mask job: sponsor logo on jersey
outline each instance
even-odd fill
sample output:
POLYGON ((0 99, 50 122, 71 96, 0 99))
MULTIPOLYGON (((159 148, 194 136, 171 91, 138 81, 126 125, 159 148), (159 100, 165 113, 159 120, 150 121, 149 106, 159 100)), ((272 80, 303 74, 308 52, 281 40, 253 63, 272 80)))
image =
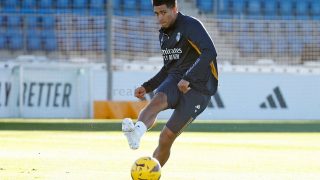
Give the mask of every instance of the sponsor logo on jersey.
POLYGON ((165 61, 169 61, 176 60, 180 59, 180 54, 181 56, 182 52, 181 48, 175 48, 171 49, 165 48, 167 49, 162 49, 162 53, 164 60, 165 61))

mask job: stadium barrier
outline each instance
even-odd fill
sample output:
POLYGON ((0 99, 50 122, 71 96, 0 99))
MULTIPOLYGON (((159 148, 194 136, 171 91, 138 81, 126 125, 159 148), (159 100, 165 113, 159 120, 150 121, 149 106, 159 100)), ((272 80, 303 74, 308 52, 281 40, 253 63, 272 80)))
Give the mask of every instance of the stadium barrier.
MULTIPOLYGON (((0 118, 92 118, 96 117, 105 118, 122 118, 126 116, 136 118, 142 106, 132 103, 130 108, 138 108, 134 110, 124 106, 118 106, 116 102, 136 102, 137 100, 134 96, 134 89, 150 78, 161 68, 156 66, 151 70, 141 70, 147 65, 129 67, 124 66, 113 73, 112 102, 108 102, 108 107, 102 103, 99 113, 95 114, 94 102, 106 101, 107 89, 106 83, 107 74, 103 64, 84 64, 62 63, 47 62, 43 63, 37 62, 30 63, 16 62, 0 63, 0 118), (129 113, 125 115, 115 111, 120 110, 129 113)), ((259 120, 263 119, 284 120, 320 120, 319 102, 320 82, 320 71, 319 65, 292 67, 277 65, 261 65, 249 66, 223 65, 219 64, 219 85, 217 94, 212 97, 207 109, 197 119, 219 120, 228 119, 259 120)), ((171 115, 172 110, 165 110, 158 115, 158 119, 168 119, 171 115)), ((146 100, 152 99, 153 93, 147 95, 146 100)))
MULTIPOLYGON (((314 65, 310 66, 291 67, 278 65, 255 65, 253 66, 219 65, 219 83, 218 92, 211 99, 207 109, 196 119, 213 120, 217 119, 248 120, 320 120, 319 100, 317 92, 320 92, 319 80, 320 68, 315 63, 314 65)), ((143 71, 140 69, 132 66, 130 69, 124 69, 121 71, 114 72, 113 76, 114 80, 113 89, 113 100, 136 100, 133 93, 135 88, 153 76, 158 71, 143 71)), ((173 110, 166 110, 158 114, 158 119, 169 119, 173 110)), ((152 98, 153 93, 147 95, 147 99, 152 98)))
POLYGON ((131 101, 94 101, 94 119, 117 119, 128 118, 137 119, 140 111, 145 107, 148 102, 146 101, 141 101, 137 102, 131 101))
POLYGON ((92 112, 90 105, 95 94, 100 93, 97 91, 91 94, 91 77, 96 76, 91 73, 96 67, 88 64, 84 65, 66 63, 48 62, 15 62, 13 61, 8 63, 0 63, 0 117, 13 118, 87 118, 91 116, 92 112))

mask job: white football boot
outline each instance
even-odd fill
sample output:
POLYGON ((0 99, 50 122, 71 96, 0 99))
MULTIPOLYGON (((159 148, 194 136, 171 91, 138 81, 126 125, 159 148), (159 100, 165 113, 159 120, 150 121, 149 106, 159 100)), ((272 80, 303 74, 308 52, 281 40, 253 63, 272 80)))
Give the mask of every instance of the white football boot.
POLYGON ((135 131, 135 127, 133 121, 129 118, 125 118, 122 122, 122 130, 127 139, 128 143, 130 148, 134 150, 139 148, 140 143, 140 139, 138 135, 135 131))

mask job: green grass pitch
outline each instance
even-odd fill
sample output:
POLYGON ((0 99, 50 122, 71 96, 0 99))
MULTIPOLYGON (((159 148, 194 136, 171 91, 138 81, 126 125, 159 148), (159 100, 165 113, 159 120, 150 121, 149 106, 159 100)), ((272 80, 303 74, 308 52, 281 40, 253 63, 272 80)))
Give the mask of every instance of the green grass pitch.
MULTIPOLYGON (((173 180, 179 179, 183 180, 190 179, 262 179, 320 179, 320 134, 260 133, 256 134, 250 133, 192 133, 188 132, 181 135, 173 146, 171 157, 167 164, 162 171, 162 179, 173 180)), ((44 131, 40 132, 20 131, 1 131, 0 136, 0 175, 1 179, 116 179, 123 180, 130 179, 130 167, 134 160, 140 156, 151 155, 157 144, 158 132, 149 132, 142 140, 141 149, 134 151, 129 149, 122 134, 118 132, 68 132, 44 131)))
MULTIPOLYGON (((320 179, 320 132, 311 133, 303 132, 296 133, 288 132, 192 132, 184 132, 176 141, 172 148, 171 156, 165 167, 163 167, 161 180, 212 180, 241 179, 245 180, 252 179, 281 180, 286 179, 291 180, 320 179)), ((157 144, 159 132, 155 131, 148 132, 143 138, 139 150, 130 150, 123 135, 120 131, 64 131, 0 130, 0 179, 5 180, 46 179, 54 179, 59 180, 63 179, 104 180, 130 180, 130 167, 136 158, 143 156, 151 155, 157 144)))

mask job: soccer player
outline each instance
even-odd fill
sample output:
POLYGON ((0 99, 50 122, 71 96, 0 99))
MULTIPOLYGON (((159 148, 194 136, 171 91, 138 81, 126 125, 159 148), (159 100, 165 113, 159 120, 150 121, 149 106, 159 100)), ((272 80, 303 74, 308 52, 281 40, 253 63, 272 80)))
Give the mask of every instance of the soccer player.
POLYGON ((139 149, 140 140, 143 135, 154 123, 159 112, 168 109, 174 109, 173 113, 161 132, 158 145, 152 156, 157 159, 162 166, 166 163, 169 157, 172 144, 178 135, 201 113, 205 110, 212 95, 214 95, 217 89, 218 79, 217 64, 216 60, 217 54, 212 40, 200 21, 195 18, 183 14, 178 11, 176 0, 153 0, 153 7, 155 15, 161 27, 159 37, 164 64, 160 71, 152 78, 134 90, 136 98, 143 98, 145 94, 156 89, 155 95, 150 102, 140 113, 137 121, 135 125, 130 118, 124 119, 122 123, 122 130, 127 138, 130 148, 135 149, 139 149))

